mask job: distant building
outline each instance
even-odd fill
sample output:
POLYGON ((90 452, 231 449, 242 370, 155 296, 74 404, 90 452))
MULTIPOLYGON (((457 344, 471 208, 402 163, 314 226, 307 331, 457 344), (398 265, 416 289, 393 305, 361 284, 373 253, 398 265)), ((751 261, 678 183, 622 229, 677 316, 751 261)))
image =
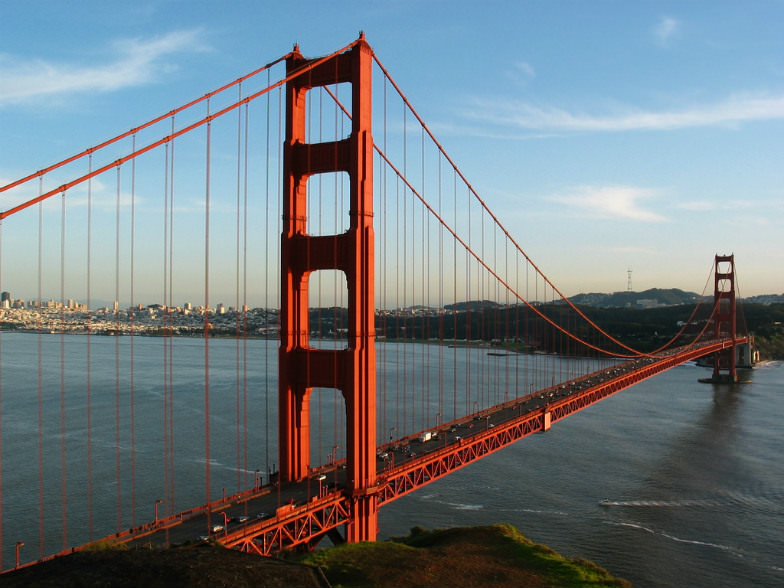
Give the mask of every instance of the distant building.
POLYGON ((638 299, 635 304, 639 307, 647 309, 651 308, 655 308, 662 305, 655 299, 638 299))

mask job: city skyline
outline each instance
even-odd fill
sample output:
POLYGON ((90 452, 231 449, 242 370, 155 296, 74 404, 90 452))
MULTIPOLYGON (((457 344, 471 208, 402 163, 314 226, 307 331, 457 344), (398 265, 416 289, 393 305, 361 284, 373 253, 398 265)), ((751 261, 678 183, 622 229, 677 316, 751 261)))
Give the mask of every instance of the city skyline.
MULTIPOLYGON (((784 211, 784 173, 779 158, 784 149, 784 44, 777 26, 784 16, 781 3, 678 2, 581 4, 575 2, 411 3, 382 6, 354 2, 306 3, 307 11, 241 1, 218 13, 208 4, 151 1, 132 6, 87 2, 74 6, 42 1, 43 11, 7 3, 0 29, 5 42, 0 55, 0 74, 7 82, 0 91, 0 186, 181 105, 280 56, 298 42, 305 56, 323 55, 355 39, 360 30, 471 183, 538 266, 566 294, 624 291, 631 267, 635 291, 656 287, 701 291, 715 254, 734 253, 741 296, 784 293, 784 242, 779 225, 784 211)), ((278 297, 276 265, 260 257, 250 271, 248 303, 256 307, 278 297)), ((94 280, 91 294, 103 298, 128 277, 68 268, 66 295, 83 297, 88 279, 94 280)), ((159 265, 145 264, 144 241, 137 258, 134 301, 161 298, 166 279, 159 265)), ((2 281, 20 271, 35 291, 35 256, 15 267, 14 235, 16 218, 4 220, 2 281)), ((209 303, 242 304, 227 255, 218 257, 209 303)), ((57 235, 51 230, 51 258, 43 259, 43 298, 59 293, 57 235)), ((111 267, 113 239, 102 224, 93 230, 93 267, 111 267)), ((194 274, 164 298, 199 300, 204 279, 194 274)), ((198 214, 203 206, 199 196, 178 194, 178 206, 198 214)), ((234 218, 218 209, 212 218, 216 228, 231 227, 234 218)), ((195 248, 185 244, 171 256, 175 266, 195 248)), ((76 203, 68 212, 69 223, 83 213, 76 203)), ((95 184, 93 190, 111 192, 108 180, 95 184)), ((140 231, 152 216, 140 211, 140 231)), ((274 244, 280 236, 273 230, 263 238, 274 244)), ((56 213, 59 205, 52 202, 43 215, 56 213)), ((139 211, 151 200, 140 195, 139 211)))

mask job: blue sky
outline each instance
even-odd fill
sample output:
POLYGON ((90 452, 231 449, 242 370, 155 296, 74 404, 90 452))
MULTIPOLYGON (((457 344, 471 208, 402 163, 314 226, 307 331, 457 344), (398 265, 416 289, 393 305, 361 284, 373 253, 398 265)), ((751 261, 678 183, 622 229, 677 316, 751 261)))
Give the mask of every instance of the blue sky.
POLYGON ((701 292, 716 254, 734 253, 741 296, 784 292, 784 13, 784 2, 510 1, 271 2, 225 1, 48 2, 0 0, 0 185, 16 179, 191 100, 286 53, 297 42, 306 56, 321 56, 349 43, 363 30, 375 52, 468 179, 534 261, 564 293, 625 290, 630 267, 634 290, 667 286, 701 292))

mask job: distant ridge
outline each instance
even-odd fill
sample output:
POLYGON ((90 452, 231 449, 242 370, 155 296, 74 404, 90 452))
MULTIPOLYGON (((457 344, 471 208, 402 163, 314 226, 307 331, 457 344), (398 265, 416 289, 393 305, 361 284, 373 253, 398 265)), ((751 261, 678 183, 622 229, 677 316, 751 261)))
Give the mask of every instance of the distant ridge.
POLYGON ((618 307, 643 308, 652 308, 666 306, 672 306, 684 304, 693 304, 700 298, 697 293, 684 291, 676 288, 668 289, 653 288, 640 292, 623 291, 612 293, 582 293, 569 298, 573 303, 581 305, 609 308, 618 307))

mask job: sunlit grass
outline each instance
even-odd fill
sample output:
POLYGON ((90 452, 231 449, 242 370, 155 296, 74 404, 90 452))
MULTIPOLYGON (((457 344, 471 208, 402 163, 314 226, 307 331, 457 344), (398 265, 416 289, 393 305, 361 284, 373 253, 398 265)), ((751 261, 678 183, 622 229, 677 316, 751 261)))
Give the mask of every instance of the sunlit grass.
POLYGON ((334 587, 446 587, 455 586, 468 587, 571 586, 590 587, 629 586, 628 582, 612 577, 609 572, 587 560, 565 558, 546 546, 535 544, 510 525, 501 524, 491 526, 458 528, 428 531, 416 526, 409 536, 381 542, 345 545, 318 551, 304 557, 306 563, 320 566, 334 587))

